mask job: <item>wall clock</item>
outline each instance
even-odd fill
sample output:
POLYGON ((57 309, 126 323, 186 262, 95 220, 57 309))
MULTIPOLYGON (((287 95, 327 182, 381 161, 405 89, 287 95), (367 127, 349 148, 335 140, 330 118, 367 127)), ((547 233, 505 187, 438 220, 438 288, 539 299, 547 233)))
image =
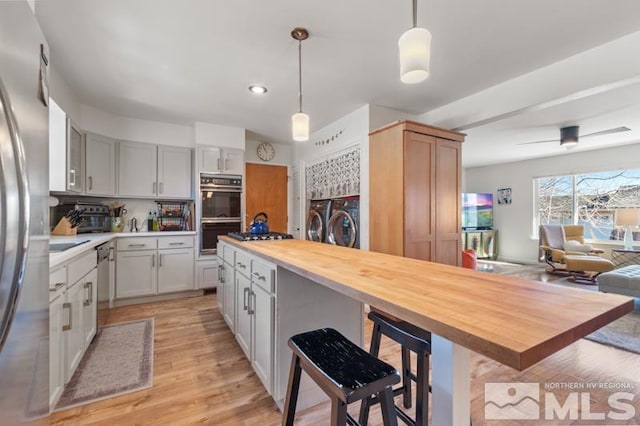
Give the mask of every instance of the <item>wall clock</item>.
POLYGON ((265 142, 258 145, 257 150, 257 154, 258 158, 264 161, 270 161, 274 158, 275 154, 275 150, 273 146, 269 143, 265 142))

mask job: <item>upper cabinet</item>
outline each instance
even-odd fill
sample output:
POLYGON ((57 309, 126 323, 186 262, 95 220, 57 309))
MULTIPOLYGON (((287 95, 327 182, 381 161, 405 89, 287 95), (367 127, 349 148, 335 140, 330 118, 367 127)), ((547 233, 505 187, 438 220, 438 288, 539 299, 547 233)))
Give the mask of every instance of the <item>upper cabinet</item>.
POLYGON ((87 133, 85 142, 86 158, 86 177, 85 186, 87 194, 96 195, 114 195, 116 192, 116 144, 115 140, 98 135, 87 133))
POLYGON ((119 142, 119 153, 118 194, 122 196, 162 198, 191 198, 192 176, 191 149, 130 142, 119 142))
POLYGON ((184 148, 165 146, 158 146, 158 197, 181 198, 190 198, 192 193, 192 151, 188 148, 184 148))
POLYGON ((72 123, 70 119, 67 119, 67 191, 83 193, 84 187, 84 170, 83 166, 84 150, 83 136, 79 128, 72 123))
POLYGON ((221 173, 235 175, 244 175, 244 151, 239 149, 234 149, 211 147, 198 147, 198 168, 200 173, 221 173))
POLYGON ((157 146, 151 144, 128 142, 119 142, 119 172, 118 177, 119 195, 145 197, 155 197, 158 191, 157 172, 157 146))
POLYGON ((66 182, 67 170, 67 120, 66 113, 57 105, 53 99, 49 99, 49 190, 62 192, 67 190, 66 182))

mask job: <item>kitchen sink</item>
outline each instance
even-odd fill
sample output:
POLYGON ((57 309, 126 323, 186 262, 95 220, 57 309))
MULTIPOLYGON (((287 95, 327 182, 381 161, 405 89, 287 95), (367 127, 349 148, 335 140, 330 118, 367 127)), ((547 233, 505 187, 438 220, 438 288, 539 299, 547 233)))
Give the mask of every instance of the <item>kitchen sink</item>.
POLYGON ((50 243, 49 246, 49 253, 52 253, 61 252, 77 246, 83 244, 87 242, 89 242, 89 240, 85 240, 85 241, 78 242, 64 243, 50 243))

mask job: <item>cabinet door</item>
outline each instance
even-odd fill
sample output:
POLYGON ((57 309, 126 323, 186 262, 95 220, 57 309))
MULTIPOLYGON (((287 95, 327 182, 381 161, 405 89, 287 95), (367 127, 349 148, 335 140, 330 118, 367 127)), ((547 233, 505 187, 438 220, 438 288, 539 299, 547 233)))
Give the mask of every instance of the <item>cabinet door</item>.
POLYGON ((67 297, 66 306, 68 311, 69 327, 65 332, 65 356, 66 360, 65 369, 65 383, 69 382, 81 360, 85 349, 83 313, 84 291, 83 281, 80 280, 67 290, 67 297))
POLYGON ((86 350, 97 332, 97 269, 93 269, 86 277, 82 279, 80 283, 83 287, 84 296, 83 301, 83 312, 84 334, 84 348, 86 350))
POLYGON ((180 148, 164 146, 158 146, 158 196, 162 197, 181 198, 191 198, 192 192, 192 182, 193 176, 191 170, 191 150, 187 148, 180 148))
POLYGON ((223 293, 224 301, 223 317, 233 333, 235 333, 235 275, 235 271, 232 266, 225 264, 224 281, 224 289, 223 293))
POLYGON ((84 152, 84 146, 82 134, 74 124, 67 118, 67 162, 68 166, 67 173, 67 190, 73 192, 83 192, 84 172, 83 164, 84 152))
POLYGON ((49 101, 49 190, 63 192, 67 190, 67 120, 66 113, 58 106, 54 100, 50 98, 49 101))
POLYGON ((218 284, 216 290, 216 297, 217 305, 223 315, 224 313, 224 283, 226 271, 226 266, 222 258, 217 258, 217 272, 218 284))
POLYGON ((251 288, 251 281, 241 274, 237 273, 235 274, 236 286, 236 326, 235 331, 236 339, 249 360, 251 360, 251 312, 249 309, 249 300, 251 288))
POLYGON ((273 350, 274 326, 275 297, 257 285, 252 285, 252 295, 250 306, 253 313, 252 320, 252 365, 256 373, 269 393, 272 394, 273 374, 273 350))
POLYGON ((210 147, 199 147, 199 171, 206 173, 219 173, 223 170, 222 159, 222 151, 220 148, 210 147))
POLYGON ((145 251, 132 251, 118 252, 116 258, 116 299, 131 297, 153 295, 157 294, 157 270, 156 266, 157 254, 156 250, 147 250, 145 251))
MULTIPOLYGON (((219 271, 222 260, 219 260, 219 262, 213 261, 200 261, 196 263, 197 275, 197 288, 201 289, 208 288, 214 288, 218 287, 220 271, 219 271)), ((220 295, 221 291, 217 294, 220 295)))
POLYGON ((65 362, 64 339, 63 328, 68 309, 63 309, 63 305, 65 300, 65 295, 62 295, 51 302, 49 306, 49 404, 52 408, 62 393, 65 382, 65 362))
POLYGON ((156 145, 127 142, 120 142, 119 147, 119 158, 118 191, 119 195, 150 197, 154 197, 157 193, 157 149, 156 145))
POLYGON ((435 196, 433 205, 436 219, 434 225, 435 232, 434 236, 435 252, 432 261, 457 266, 461 266, 461 195, 461 143, 438 138, 435 147, 435 169, 434 190, 435 196))
POLYGON ((244 151, 240 150, 233 150, 225 149, 223 152, 223 165, 224 173, 228 174, 243 175, 244 173, 244 151))
POLYGON ((158 251, 159 258, 158 267, 158 293, 164 293, 189 290, 194 290, 194 251, 192 247, 185 249, 170 249, 158 251))
POLYGON ((91 134, 87 134, 85 143, 86 157, 86 193, 97 195, 114 195, 116 182, 115 149, 115 140, 97 135, 91 134))

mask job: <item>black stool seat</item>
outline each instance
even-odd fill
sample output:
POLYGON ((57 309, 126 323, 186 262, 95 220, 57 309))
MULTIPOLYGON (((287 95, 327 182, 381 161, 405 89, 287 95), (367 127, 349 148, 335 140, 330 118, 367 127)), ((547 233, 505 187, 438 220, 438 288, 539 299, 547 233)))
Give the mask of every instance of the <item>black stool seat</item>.
POLYGON ((397 421, 393 411, 392 386, 400 381, 400 376, 394 367, 378 359, 355 344, 334 329, 325 328, 296 335, 290 338, 288 343, 293 352, 292 362, 287 395, 283 417, 283 425, 292 425, 295 414, 301 369, 305 371, 325 392, 332 399, 332 425, 345 425, 348 417, 350 423, 357 424, 346 412, 346 405, 376 394, 382 405, 384 425, 396 425, 397 421))
MULTIPOLYGON (((429 381, 429 357, 431 353, 431 333, 408 322, 394 318, 373 308, 367 317, 373 322, 373 330, 370 351, 372 355, 377 356, 379 349, 382 335, 387 336, 401 345, 402 361, 402 385, 393 390, 393 395, 403 395, 403 405, 406 410, 412 406, 412 390, 411 385, 412 381, 416 382, 416 414, 415 419, 410 418, 408 414, 399 407, 394 405, 394 409, 398 417, 406 424, 412 426, 426 426, 428 421, 428 395, 430 390, 429 381), (417 362, 416 375, 411 370, 410 351, 415 352, 417 356, 417 362)), ((364 400, 361 406, 359 419, 361 424, 366 425, 370 406, 379 402, 377 397, 369 397, 364 400)))

